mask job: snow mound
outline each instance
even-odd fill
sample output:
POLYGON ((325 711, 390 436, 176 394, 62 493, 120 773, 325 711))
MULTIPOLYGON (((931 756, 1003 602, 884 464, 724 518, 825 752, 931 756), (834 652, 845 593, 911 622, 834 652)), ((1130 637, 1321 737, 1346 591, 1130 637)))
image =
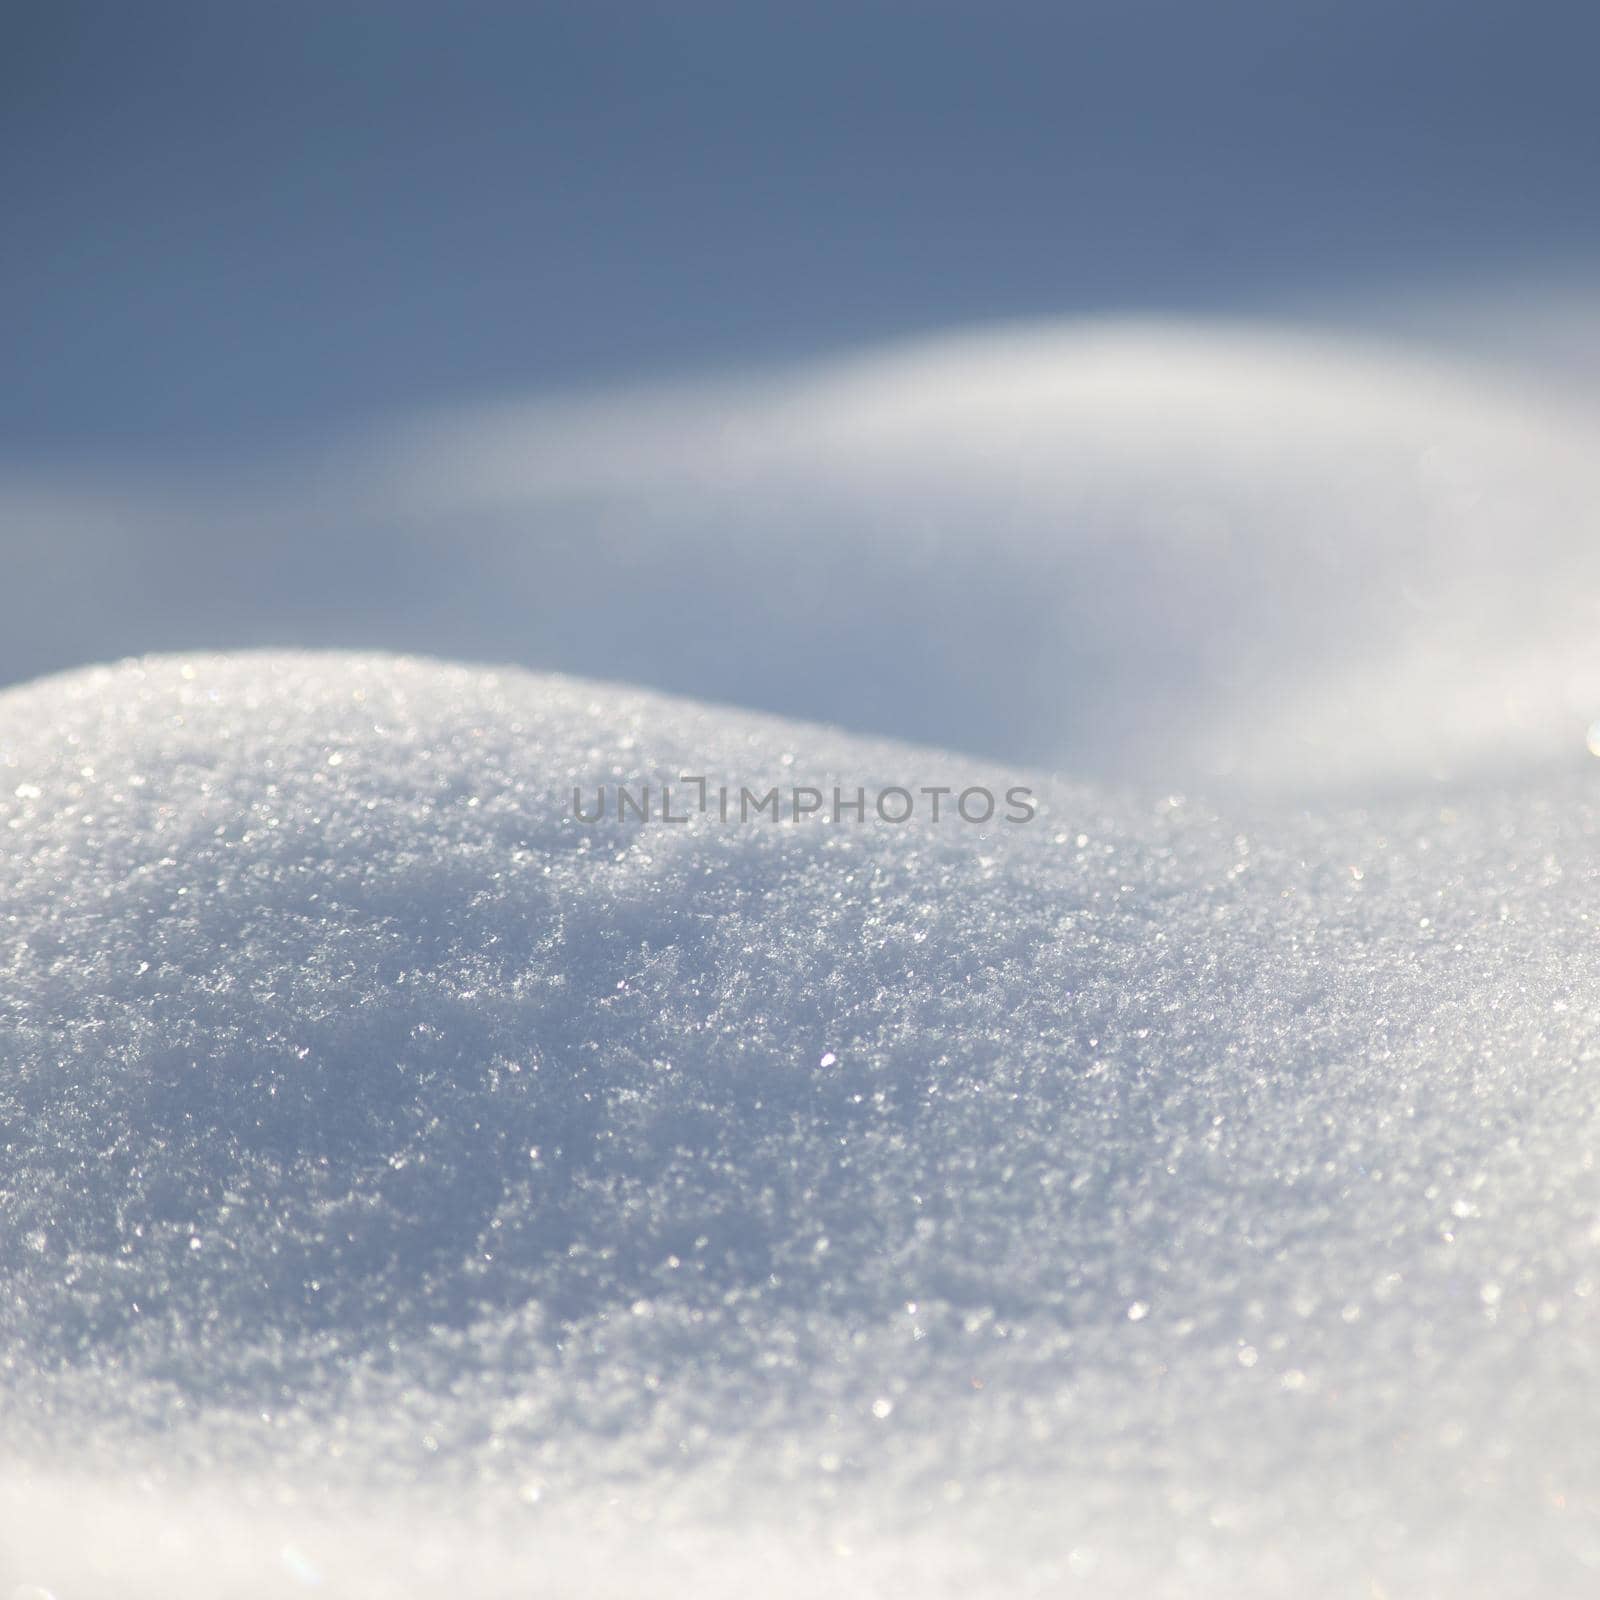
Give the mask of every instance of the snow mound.
POLYGON ((1600 703, 1591 643, 1600 614, 1600 484, 1594 403, 1500 372, 1391 345, 1261 325, 1107 318, 963 331, 751 380, 462 411, 389 432, 371 453, 371 499, 395 533, 466 536, 500 572, 503 594, 562 592, 562 605, 532 624, 551 663, 720 698, 737 660, 739 700, 771 710, 1121 780, 1295 794, 1476 775, 1508 763, 1571 767, 1600 703))
POLYGON ((1595 1173, 1595 807, 1590 783, 1566 778, 1326 816, 1221 817, 1196 803, 1067 787, 920 749, 574 680, 372 655, 154 657, 45 681, 0 695, 0 1387, 8 1420, 0 1482, 0 1580, 84 1596, 340 1591, 606 1594, 769 1593, 1098 1594, 1590 1593, 1600 1561, 1600 1480, 1587 1406, 1600 1378, 1600 1180, 1595 1173), (913 820, 577 821, 570 791, 681 780, 737 787, 1035 787, 1040 809, 1028 823, 913 820))
POLYGON ((503 658, 1091 776, 1190 789, 1306 794, 1582 765, 1586 730, 1599 718, 1600 475, 1595 399, 1468 363, 1289 329, 1224 323, 1057 321, 959 334, 739 378, 455 410, 320 444, 315 456, 188 472, 170 485, 76 471, 71 489, 0 479, 0 554, 38 603, 0 635, 0 680, 127 651, 294 642, 503 658))

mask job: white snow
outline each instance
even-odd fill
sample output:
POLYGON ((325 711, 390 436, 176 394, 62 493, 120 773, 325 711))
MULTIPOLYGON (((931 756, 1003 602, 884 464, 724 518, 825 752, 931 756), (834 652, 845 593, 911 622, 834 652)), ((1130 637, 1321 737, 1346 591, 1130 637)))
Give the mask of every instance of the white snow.
POLYGON ((0 691, 0 1596, 77 1600, 274 1595, 889 1596, 1589 1596, 1600 1568, 1600 1177, 1596 1177, 1599 475, 1594 383, 1280 329, 1110 322, 991 330, 743 379, 455 411, 195 479, 0 480, 0 553, 11 588, 0 679, 151 646, 363 644, 408 654, 249 653, 154 656, 0 691), (682 782, 721 787, 1032 786, 1035 822, 576 823, 570 789, 682 782), (578 676, 447 665, 415 654, 510 658, 578 676))
MULTIPOLYGON (((1600 694, 1592 643, 1600 617, 1600 417, 1595 390, 1451 356, 1288 328, 1189 322, 1053 322, 967 333, 734 379, 467 408, 177 483, 78 471, 71 484, 0 482, 0 553, 36 602, 12 616, 0 641, 0 681, 149 649, 315 643, 493 660, 622 681, 1100 778, 1172 788, 1311 796, 1580 765, 1600 694)), ((1514 323, 1516 299, 1481 309, 1479 323, 1514 323)))
MULTIPOLYGON (((1588 1595, 1600 1558, 1592 1400, 1600 1384, 1600 1180, 1595 1172, 1596 808, 1591 773, 1505 759, 1469 783, 1272 811, 1082 784, 625 688, 392 657, 279 653, 149 659, 38 682, 0 695, 0 1406, 0 1582, 75 1597, 349 1594, 816 1595, 1588 1595), (576 824, 570 786, 673 781, 686 772, 736 784, 1034 784, 1047 799, 1033 824, 576 824)), ((1522 597, 1502 594, 1497 639, 1533 644, 1522 597)), ((1312 645, 1293 657, 1331 694, 1312 645)))

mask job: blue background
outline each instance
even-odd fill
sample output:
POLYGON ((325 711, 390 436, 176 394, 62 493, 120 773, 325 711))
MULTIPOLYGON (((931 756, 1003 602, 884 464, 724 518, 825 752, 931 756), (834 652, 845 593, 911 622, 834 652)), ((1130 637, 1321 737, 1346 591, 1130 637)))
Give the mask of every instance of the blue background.
POLYGON ((986 318, 1108 309, 1245 310, 1351 289, 1553 270, 1582 278, 1598 252, 1600 6, 1455 0, 1191 3, 672 5, 169 4, 53 4, 7 6, 0 60, 0 351, 0 462, 224 457, 310 436, 335 419, 659 373, 722 368, 986 318))

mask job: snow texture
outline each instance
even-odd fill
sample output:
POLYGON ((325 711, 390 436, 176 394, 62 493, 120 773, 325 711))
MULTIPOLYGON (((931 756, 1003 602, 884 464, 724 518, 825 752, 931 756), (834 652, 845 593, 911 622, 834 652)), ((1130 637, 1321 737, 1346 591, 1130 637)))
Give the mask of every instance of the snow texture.
POLYGON ((70 1600, 289 1595, 814 1596, 1589 1596, 1600 1579, 1600 1220, 1595 949, 1600 553, 1594 385, 1261 328, 1112 322, 987 331, 749 379, 454 412, 174 484, 108 474, 0 483, 0 547, 14 604, 0 639, 0 678, 149 647, 353 644, 406 654, 187 653, 38 680, 0 698, 0 1596, 70 1600), (577 822, 571 788, 679 785, 683 773, 721 787, 1033 786, 1042 806, 1032 823, 792 821, 577 822), (508 658, 580 677, 446 665, 414 654, 508 658))
POLYGON ((1592 778, 1554 769, 1305 810, 1215 810, 1191 797, 1075 785, 807 725, 592 683, 367 654, 158 657, 41 681, 0 696, 0 1402, 0 1582, 84 1600, 196 1595, 1147 1595, 1590 1595, 1600 1566, 1600 1177, 1596 1173, 1596 808, 1592 778), (571 786, 675 781, 682 772, 745 785, 1034 784, 1046 798, 1033 823, 577 823, 571 786))

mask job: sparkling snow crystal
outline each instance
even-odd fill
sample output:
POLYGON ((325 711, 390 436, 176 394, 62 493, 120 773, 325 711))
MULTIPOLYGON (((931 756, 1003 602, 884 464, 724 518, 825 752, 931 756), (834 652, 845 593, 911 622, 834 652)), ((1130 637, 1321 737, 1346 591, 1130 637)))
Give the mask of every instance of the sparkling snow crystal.
POLYGON ((1181 796, 1119 797, 791 723, 565 679, 368 655, 165 657, 48 680, 0 695, 0 1405, 0 1581, 80 1597, 300 1593, 1161 1595, 1592 1593, 1600 1558, 1592 1400, 1600 1384, 1600 1184, 1595 1171, 1596 805, 1581 775, 1329 814, 1222 817, 1181 796), (1032 823, 577 822, 571 788, 697 775, 717 784, 1034 784, 1044 797, 1032 823))

